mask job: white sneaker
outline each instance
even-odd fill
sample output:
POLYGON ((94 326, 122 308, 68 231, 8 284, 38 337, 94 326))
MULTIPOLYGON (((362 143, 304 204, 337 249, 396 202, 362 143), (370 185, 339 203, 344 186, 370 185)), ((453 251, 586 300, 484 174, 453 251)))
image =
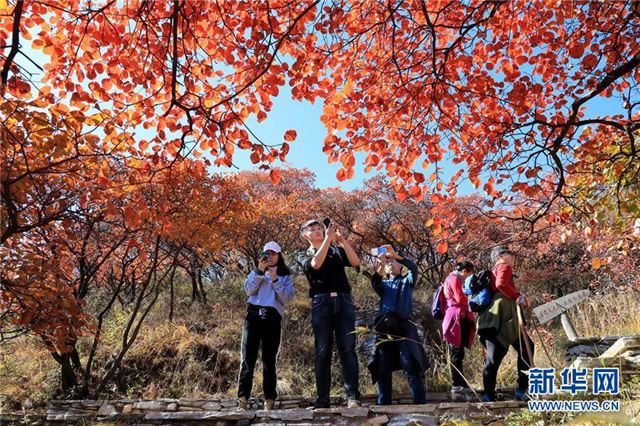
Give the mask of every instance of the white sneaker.
POLYGON ((361 404, 359 400, 350 398, 347 402, 347 408, 356 408, 361 406, 361 404))
POLYGON ((452 386, 451 391, 451 393, 465 393, 467 388, 463 386, 452 386))

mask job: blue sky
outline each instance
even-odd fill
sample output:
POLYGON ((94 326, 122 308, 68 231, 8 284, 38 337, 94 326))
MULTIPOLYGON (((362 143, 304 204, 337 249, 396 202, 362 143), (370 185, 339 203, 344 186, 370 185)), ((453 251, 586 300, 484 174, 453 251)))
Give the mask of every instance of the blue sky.
MULTIPOLYGON (((282 143, 285 131, 295 129, 297 133, 297 139, 290 144, 290 148, 285 165, 297 168, 307 168, 314 172, 317 178, 317 187, 322 188, 337 186, 343 189, 348 190, 360 187, 364 181, 374 176, 374 172, 365 175, 363 166, 357 162, 355 167, 356 171, 353 179, 341 182, 336 178, 336 174, 340 167, 340 162, 329 164, 326 155, 322 152, 324 139, 327 133, 326 129, 320 120, 322 112, 322 102, 312 104, 308 101, 298 101, 292 100, 289 86, 280 87, 280 94, 274 101, 273 108, 264 121, 258 123, 252 118, 248 120, 247 124, 260 140, 268 144, 277 144, 282 143)), ((243 170, 258 168, 249 160, 250 150, 236 150, 233 157, 234 164, 243 170)), ((363 153, 356 153, 356 160, 364 159, 363 153)), ((227 171, 227 167, 220 167, 215 170, 227 171)))
MULTIPOLYGON (((354 178, 341 182, 335 176, 341 166, 340 162, 329 164, 327 155, 323 153, 324 140, 328 132, 320 119, 322 112, 322 101, 317 101, 313 104, 307 100, 297 101, 292 99, 289 85, 281 86, 279 96, 273 99, 273 106, 264 121, 257 123, 255 116, 251 116, 247 119, 246 124, 257 138, 268 145, 277 145, 282 143, 284 134, 288 129, 293 129, 298 133, 295 141, 290 143, 290 150, 284 163, 277 160, 273 165, 277 167, 294 167, 300 169, 306 168, 312 171, 316 177, 316 186, 320 188, 339 187, 345 190, 350 190, 363 187, 363 182, 376 175, 375 171, 365 174, 362 162, 367 154, 361 153, 355 153, 356 161, 354 178)), ((235 149, 233 156, 233 162, 235 167, 229 168, 225 166, 211 166, 211 172, 224 172, 246 170, 258 170, 258 165, 253 164, 250 160, 251 150, 235 149)), ((202 156, 214 160, 209 154, 205 152, 202 156)))

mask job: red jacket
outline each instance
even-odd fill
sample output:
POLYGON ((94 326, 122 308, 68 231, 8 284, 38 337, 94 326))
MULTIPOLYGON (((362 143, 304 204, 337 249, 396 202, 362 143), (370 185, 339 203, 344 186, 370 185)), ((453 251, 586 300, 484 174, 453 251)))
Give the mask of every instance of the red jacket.
POLYGON ((517 300, 520 294, 514 285, 512 267, 508 264, 502 263, 494 266, 492 270, 492 275, 491 288, 492 292, 498 291, 508 298, 515 301, 517 300))

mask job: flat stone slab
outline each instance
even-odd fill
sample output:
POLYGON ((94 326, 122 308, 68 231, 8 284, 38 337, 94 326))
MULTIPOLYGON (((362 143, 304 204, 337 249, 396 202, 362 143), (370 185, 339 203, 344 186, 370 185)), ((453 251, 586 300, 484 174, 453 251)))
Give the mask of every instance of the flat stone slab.
POLYGON ((374 413, 387 414, 396 414, 421 413, 432 414, 436 412, 437 406, 434 404, 425 404, 417 405, 409 404, 403 405, 397 404, 399 405, 373 405, 368 408, 374 413))
POLYGON ((217 411, 169 412, 154 412, 148 413, 144 416, 144 420, 154 421, 163 420, 171 421, 182 420, 186 421, 191 420, 249 420, 255 418, 255 412, 250 410, 236 410, 234 411, 217 411))
POLYGON ((167 409, 167 403, 162 401, 140 401, 133 404, 133 409, 142 410, 153 410, 162 411, 167 409))
POLYGON ((392 417, 387 425, 388 426, 404 426, 408 425, 415 426, 439 426, 439 418, 436 416, 418 415, 410 414, 408 415, 400 415, 392 417))
POLYGON ((46 418, 48 422, 49 421, 53 421, 76 422, 82 419, 90 419, 94 417, 94 415, 71 413, 65 413, 63 414, 48 414, 46 418))
POLYGON ((312 410, 297 408, 299 409, 275 410, 258 410, 254 413, 256 418, 267 418, 271 419, 287 421, 313 420, 314 414, 312 410))
POLYGON ((522 408, 527 407, 527 402, 521 401, 495 401, 497 402, 479 403, 472 403, 472 405, 479 408, 483 406, 490 409, 516 408, 522 408))
POLYGON ((342 407, 336 407, 332 408, 319 408, 313 410, 314 415, 338 415, 349 418, 356 417, 367 417, 369 413, 369 408, 365 407, 356 407, 352 408, 342 407))
POLYGON ((389 421, 389 417, 386 415, 380 415, 375 417, 369 418, 365 421, 363 418, 364 423, 362 424, 371 426, 378 425, 386 425, 389 421))
POLYGON ((198 407, 205 411, 216 411, 221 409, 222 408, 222 404, 218 402, 206 402, 199 407, 198 407))

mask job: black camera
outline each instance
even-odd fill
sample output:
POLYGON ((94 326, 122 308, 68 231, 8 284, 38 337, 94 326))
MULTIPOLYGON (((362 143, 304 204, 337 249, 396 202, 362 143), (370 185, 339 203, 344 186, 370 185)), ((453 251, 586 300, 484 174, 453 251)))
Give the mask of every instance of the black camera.
POLYGON ((327 228, 328 229, 331 223, 331 220, 328 218, 324 218, 322 221, 323 225, 324 223, 325 228, 327 228))

